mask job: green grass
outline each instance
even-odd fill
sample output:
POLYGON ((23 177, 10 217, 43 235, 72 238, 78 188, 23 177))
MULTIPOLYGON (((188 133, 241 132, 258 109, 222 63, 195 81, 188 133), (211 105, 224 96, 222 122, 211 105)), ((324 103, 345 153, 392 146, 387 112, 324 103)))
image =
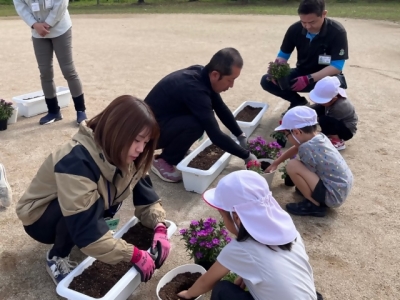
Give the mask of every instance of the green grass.
MULTIPOLYGON (((130 3, 126 3, 127 0, 121 0, 121 3, 113 2, 113 0, 106 2, 102 0, 100 5, 96 5, 96 0, 71 2, 69 8, 70 14, 124 14, 147 13, 187 13, 210 14, 250 14, 273 15, 296 15, 298 1, 292 1, 286 2, 282 0, 263 1, 263 2, 251 0, 249 4, 242 4, 228 0, 223 1, 219 0, 214 1, 204 0, 193 2, 178 0, 149 0, 145 5, 138 5, 135 1, 131 0, 130 3)), ((400 1, 384 1, 372 3, 358 0, 358 2, 351 0, 341 0, 342 2, 327 3, 327 7, 330 17, 340 17, 396 21, 400 21, 400 1)), ((13 5, 0 4, 0 17, 13 16, 17 16, 13 5)), ((4 3, 10 0, 0 0, 0 3, 4 3)))

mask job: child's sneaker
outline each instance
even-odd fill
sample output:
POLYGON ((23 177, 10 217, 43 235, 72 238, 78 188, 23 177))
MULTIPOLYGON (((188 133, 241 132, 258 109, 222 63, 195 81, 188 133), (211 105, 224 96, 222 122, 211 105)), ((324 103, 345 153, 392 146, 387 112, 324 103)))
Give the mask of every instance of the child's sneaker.
POLYGON ((330 138, 330 140, 333 145, 338 151, 343 150, 346 148, 344 140, 339 139, 335 138, 330 138))
POLYGON ((6 171, 4 165, 0 164, 0 206, 7 207, 11 206, 12 196, 12 191, 10 186, 7 180, 6 173, 6 171))
POLYGON ((327 207, 318 206, 314 204, 310 201, 308 199, 304 199, 304 200, 298 203, 290 203, 286 205, 286 208, 288 212, 294 215, 305 216, 324 217, 326 214, 327 207))
POLYGON ((68 256, 64 258, 54 256, 54 257, 50 259, 49 254, 50 250, 47 254, 47 262, 46 269, 56 285, 62 281, 78 264, 75 262, 69 260, 69 256, 68 256))

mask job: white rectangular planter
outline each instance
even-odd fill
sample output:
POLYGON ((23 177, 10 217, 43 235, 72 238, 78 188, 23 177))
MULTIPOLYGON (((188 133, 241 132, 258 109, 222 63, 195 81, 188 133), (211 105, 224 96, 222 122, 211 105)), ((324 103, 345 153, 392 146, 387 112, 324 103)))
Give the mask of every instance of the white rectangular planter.
MULTIPOLYGON (((25 94, 14 97, 12 99, 17 105, 19 109, 19 116, 30 117, 45 113, 48 111, 44 96, 42 91, 38 91, 27 94, 25 94), (33 99, 26 99, 31 98, 33 99)), ((60 86, 56 88, 56 93, 59 107, 62 108, 66 107, 69 105, 71 97, 70 91, 68 87, 62 87, 60 86)))
POLYGON ((12 116, 9 118, 7 124, 13 124, 17 122, 18 112, 19 111, 18 106, 13 105, 13 109, 14 108, 12 116))
POLYGON ((177 165, 177 169, 181 171, 183 179, 184 186, 187 191, 194 192, 200 194, 202 194, 207 188, 215 179, 229 163, 232 154, 225 152, 219 159, 209 170, 201 170, 193 168, 188 167, 188 165, 192 159, 198 155, 201 151, 212 144, 211 140, 208 138, 204 142, 185 158, 177 165))
MULTIPOLYGON (((114 285, 104 297, 100 298, 93 298, 68 288, 74 277, 78 276, 96 260, 94 257, 88 257, 83 261, 63 280, 58 284, 56 290, 59 295, 70 300, 126 300, 131 295, 141 282, 140 275, 133 266, 115 285, 114 285)), ((127 232, 129 228, 133 227, 140 220, 133 216, 123 227, 114 234, 114 238, 121 238, 123 234, 127 232)), ((171 238, 177 228, 176 224, 174 222, 166 220, 166 222, 168 229, 168 237, 171 238)))
MULTIPOLYGON (((262 118, 262 117, 266 111, 268 109, 269 105, 265 103, 252 101, 244 101, 233 113, 234 117, 236 117, 240 111, 244 109, 247 106, 251 106, 256 108, 260 108, 261 107, 262 109, 251 122, 249 122, 237 121, 238 124, 247 137, 250 137, 251 135, 260 123, 262 118)), ((236 140, 236 137, 232 137, 235 138, 236 140)))

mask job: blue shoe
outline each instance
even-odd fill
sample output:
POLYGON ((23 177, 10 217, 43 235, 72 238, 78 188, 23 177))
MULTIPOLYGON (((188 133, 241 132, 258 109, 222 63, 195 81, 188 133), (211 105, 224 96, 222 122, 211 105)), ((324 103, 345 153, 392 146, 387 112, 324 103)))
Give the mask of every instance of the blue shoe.
POLYGON ((326 215, 327 207, 317 206, 307 199, 304 199, 304 200, 298 203, 290 203, 286 205, 286 208, 288 212, 294 215, 305 216, 323 217, 326 215))
POLYGON ((61 113, 62 112, 57 112, 59 113, 49 113, 45 116, 40 119, 40 125, 52 124, 51 123, 64 119, 61 113))
POLYGON ((77 111, 77 123, 78 125, 82 122, 86 120, 87 118, 85 111, 77 111))
POLYGON ((78 264, 77 263, 69 260, 69 256, 68 256, 64 258, 54 256, 54 257, 50 259, 49 256, 49 252, 51 251, 48 251, 46 257, 47 255, 47 262, 46 269, 54 282, 57 286, 78 264))

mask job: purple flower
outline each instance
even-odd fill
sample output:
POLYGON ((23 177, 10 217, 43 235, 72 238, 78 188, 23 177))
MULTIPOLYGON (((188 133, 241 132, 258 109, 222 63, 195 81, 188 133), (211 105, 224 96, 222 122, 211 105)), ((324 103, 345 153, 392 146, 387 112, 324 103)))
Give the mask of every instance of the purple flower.
POLYGON ((212 248, 213 246, 214 245, 210 242, 206 242, 206 248, 212 248))
POLYGON ((199 224, 199 222, 195 220, 193 220, 192 222, 191 220, 191 225, 196 226, 200 225, 199 224))
POLYGON ((191 238, 189 241, 189 243, 193 245, 194 244, 198 241, 197 240, 196 238, 191 238))
POLYGON ((258 145, 255 149, 258 151, 261 151, 261 147, 259 146, 258 145))
POLYGON ((207 232, 205 230, 201 230, 197 232, 197 236, 202 237, 203 236, 207 236, 207 232))
POLYGON ((202 247, 204 247, 206 243, 202 241, 203 242, 201 242, 198 244, 202 247))
POLYGON ((182 229, 179 231, 181 235, 185 235, 187 232, 187 230, 186 229, 182 229))
POLYGON ((211 225, 212 224, 208 221, 205 221, 203 224, 205 228, 209 228, 211 225))
POLYGON ((215 245, 219 245, 220 242, 219 239, 215 238, 212 240, 212 243, 215 245))
POLYGON ((196 252, 195 256, 196 256, 197 259, 199 259, 203 257, 203 254, 200 252, 196 252))
POLYGON ((226 237, 225 240, 225 241, 229 243, 231 240, 231 238, 230 237, 226 237))
POLYGON ((228 233, 225 229, 221 229, 221 231, 220 231, 222 235, 227 236, 228 234, 228 233))
POLYGON ((217 221, 216 220, 212 218, 207 218, 209 219, 205 220, 211 224, 216 224, 217 221))
POLYGON ((211 228, 206 228, 205 231, 207 235, 210 235, 212 232, 213 234, 214 228, 210 227, 211 228))

